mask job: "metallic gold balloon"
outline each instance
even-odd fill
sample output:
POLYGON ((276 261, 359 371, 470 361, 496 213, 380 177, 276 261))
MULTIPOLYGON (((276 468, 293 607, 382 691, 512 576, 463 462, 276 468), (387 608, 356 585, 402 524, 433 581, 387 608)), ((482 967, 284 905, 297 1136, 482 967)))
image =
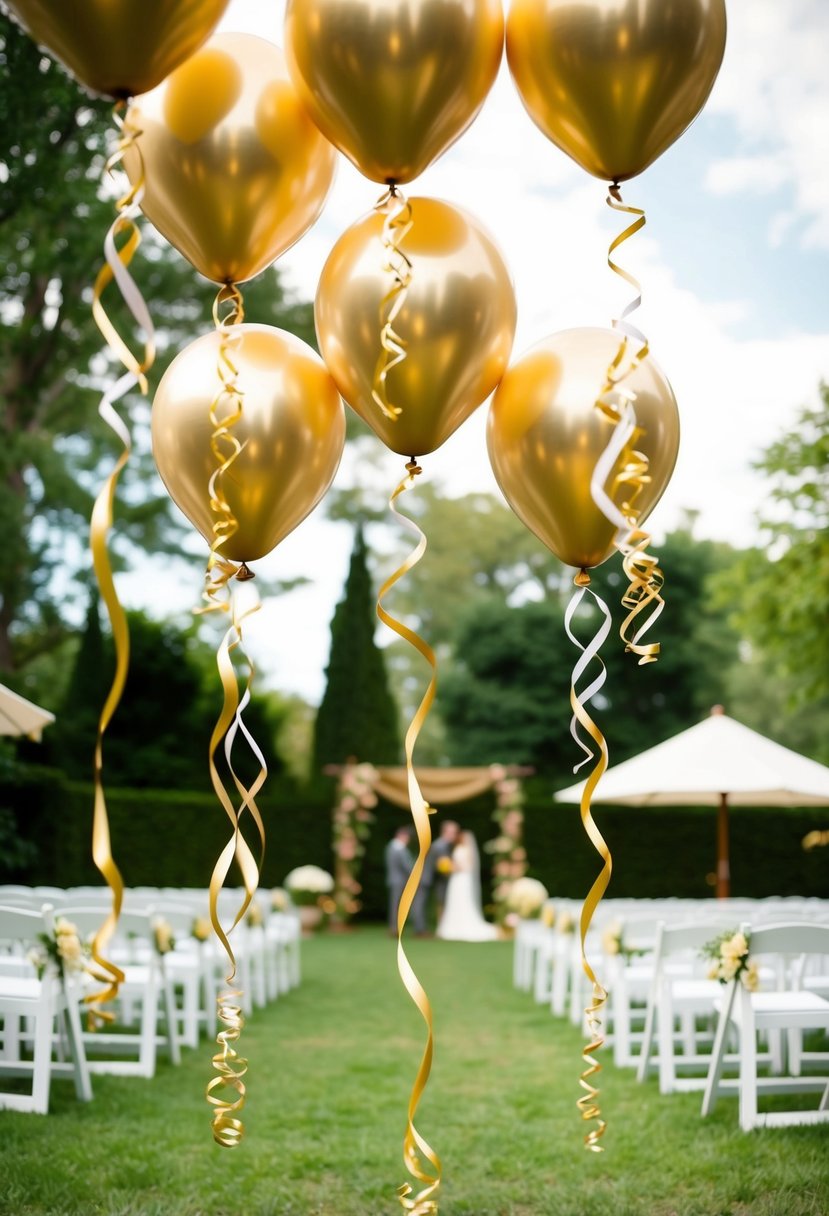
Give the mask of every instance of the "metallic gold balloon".
MULTIPOLYGON (((339 465, 345 438, 345 413, 334 383, 316 353, 297 337, 267 325, 243 324, 241 341, 233 349, 233 360, 238 369, 237 385, 242 393, 242 416, 231 431, 244 446, 223 477, 222 488, 240 528, 221 549, 222 555, 234 561, 252 561, 267 554, 310 513, 325 494, 339 465)), ((216 517, 209 505, 208 482, 217 465, 211 451, 209 409, 220 387, 216 370, 221 337, 216 330, 196 340, 176 357, 160 382, 152 409, 153 452, 160 476, 175 503, 211 544, 216 517)))
MULTIPOLYGON (((599 565, 613 552, 614 528, 593 501, 590 477, 615 428, 596 406, 610 364, 620 347, 620 334, 607 329, 581 328, 561 332, 537 344, 508 370, 494 396, 488 421, 488 450, 495 476, 510 506, 526 526, 566 565, 583 568, 599 565)), ((645 432, 635 446, 648 457, 650 480, 638 501, 643 521, 661 497, 673 473, 679 446, 679 413, 671 386, 650 355, 623 382, 634 393, 637 422, 645 432)), ((616 502, 622 497, 608 487, 616 502)))
MULTIPOLYGON (((295 242, 318 217, 333 179, 336 153, 310 120, 288 75, 282 51, 259 37, 243 34, 220 34, 178 68, 159 88, 133 102, 128 117, 142 132, 139 143, 146 173, 142 210, 158 229, 205 276, 218 282, 241 282, 258 274, 295 242)), ((125 164, 132 182, 139 180, 141 169, 139 153, 134 147, 126 153, 125 164)))
POLYGON ((417 458, 437 449, 494 389, 507 367, 514 336, 517 309, 511 277, 497 245, 474 217, 437 199, 417 198, 411 200, 413 224, 401 247, 413 264, 411 283, 394 327, 405 345, 406 357, 390 369, 386 380, 388 400, 403 411, 397 419, 385 417, 371 397, 380 352, 380 306, 394 279, 384 267, 383 216, 374 211, 347 230, 335 245, 322 271, 315 304, 316 326, 321 352, 342 396, 394 452, 417 458))
POLYGON ((592 174, 609 182, 621 182, 642 172, 678 138, 700 112, 714 84, 724 53, 726 29, 725 0, 513 0, 507 23, 507 53, 510 69, 526 109, 544 134, 592 174))
POLYGON ((285 33, 288 65, 309 110, 323 133, 372 181, 405 183, 415 178, 462 134, 477 114, 497 75, 503 48, 503 15, 500 0, 288 0, 285 33))
POLYGON ((151 90, 202 45, 212 32, 228 5, 228 0, 114 0, 9 0, 9 7, 35 41, 57 57, 80 82, 96 93, 120 99, 151 90))

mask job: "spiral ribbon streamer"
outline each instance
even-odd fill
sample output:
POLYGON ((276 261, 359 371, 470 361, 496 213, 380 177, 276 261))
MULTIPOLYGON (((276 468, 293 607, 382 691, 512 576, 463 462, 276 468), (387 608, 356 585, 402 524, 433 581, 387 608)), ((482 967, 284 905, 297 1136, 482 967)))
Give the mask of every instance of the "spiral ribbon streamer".
POLYGON ((591 804, 595 790, 608 764, 608 751, 605 738, 585 707, 605 684, 606 671, 599 652, 611 632, 611 616, 608 607, 589 587, 590 579, 585 570, 574 578, 577 588, 568 605, 565 615, 565 629, 569 638, 582 652, 571 673, 570 700, 572 709, 571 734, 586 756, 574 767, 574 773, 595 759, 595 764, 586 781, 581 798, 581 818, 586 834, 602 859, 603 867, 584 901, 580 921, 582 967, 592 987, 591 1000, 585 1011, 591 1038, 583 1049, 582 1059, 586 1067, 579 1079, 584 1092, 577 1103, 584 1121, 595 1121, 595 1125, 585 1135, 585 1148, 594 1152, 604 1151, 600 1141, 607 1127, 598 1103, 599 1090, 592 1080, 602 1068, 596 1057, 604 1041, 601 1031, 601 1013, 608 994, 598 979, 586 955, 586 939, 595 912, 608 887, 612 870, 611 854, 592 816, 591 804), (601 625, 585 647, 573 631, 572 622, 585 595, 589 593, 602 615, 601 625), (578 686, 595 660, 599 665, 599 671, 583 689, 578 686), (585 742, 584 731, 593 744, 585 742))
POLYGON ((133 185, 115 202, 116 216, 104 240, 104 262, 94 280, 92 314, 107 345, 126 370, 104 393, 98 407, 99 415, 117 436, 122 450, 96 498, 91 516, 90 543, 95 575, 112 630, 115 652, 115 673, 98 721, 94 760, 94 795, 92 853, 94 861, 112 893, 112 908, 92 941, 90 975, 106 987, 88 996, 90 1026, 112 1018, 100 1008, 117 996, 124 973, 103 955, 118 923, 123 899, 123 880, 113 857, 103 779, 103 739, 121 700, 129 666, 129 636, 126 616, 116 590, 108 547, 117 484, 131 453, 131 436, 127 425, 114 406, 134 387, 147 394, 146 374, 155 360, 155 334, 149 310, 128 269, 142 239, 136 223, 144 190, 144 176, 139 144, 140 130, 126 118, 126 102, 117 102, 112 117, 120 133, 117 146, 106 162, 104 174, 111 177, 129 149, 136 149, 141 169, 133 185), (143 357, 136 356, 116 329, 105 308, 103 299, 106 288, 114 281, 143 338, 143 357))
POLYGON ((385 255, 383 271, 392 275, 392 285, 381 301, 379 312, 381 331, 381 352, 375 368, 372 391, 372 399, 387 419, 398 418, 402 410, 389 401, 387 379, 389 372, 406 358, 406 341, 394 330, 394 324, 404 304, 412 276, 412 262, 400 247, 413 224, 411 205, 396 185, 392 184, 375 205, 375 211, 385 216, 383 227, 382 242, 385 255))
POLYGON ((248 1063, 235 1049, 244 1026, 240 989, 235 985, 236 961, 228 936, 245 915, 257 888, 265 846, 265 826, 255 800, 268 775, 265 757, 242 719, 250 699, 255 669, 243 646, 243 621, 259 608, 258 602, 241 611, 230 581, 246 582, 254 577, 245 564, 239 566, 223 557, 222 548, 238 529, 238 523, 224 491, 223 480, 244 446, 231 431, 243 414, 243 394, 237 384, 238 368, 234 360, 234 350, 240 341, 244 309, 241 293, 235 284, 223 284, 214 300, 213 317, 221 338, 217 360, 217 375, 221 386, 210 407, 211 449, 216 464, 208 484, 211 509, 215 516, 211 548, 206 567, 202 614, 218 611, 230 614, 230 623, 218 647, 216 660, 223 691, 223 704, 209 743, 209 773, 214 790, 233 827, 232 834, 217 860, 210 880, 209 899, 210 920, 228 958, 227 988, 217 996, 217 1014, 221 1029, 217 1035, 219 1050, 211 1060, 216 1074, 207 1085, 206 1100, 214 1108, 212 1122, 213 1139, 223 1147, 236 1147, 244 1136, 244 1125, 239 1115, 245 1100, 248 1063), (239 866, 246 894, 230 928, 226 932, 219 917, 219 896, 234 859, 239 866), (233 746, 240 730, 259 765, 259 772, 249 788, 238 776, 233 765, 233 746), (237 808, 216 765, 216 754, 222 742, 228 768, 241 802, 237 808), (249 811, 259 836, 260 854, 258 862, 240 827, 245 810, 249 811), (242 699, 232 655, 237 649, 247 664, 247 679, 242 699))
POLYGON ((635 294, 613 325, 624 335, 616 355, 608 368, 605 383, 597 399, 597 408, 615 425, 609 443, 597 462, 591 481, 591 491, 594 502, 617 530, 614 543, 622 554, 624 571, 629 583, 621 602, 629 611, 619 630, 627 651, 637 655, 641 666, 656 661, 660 650, 660 643, 644 643, 640 640, 656 621, 664 606, 661 594, 664 578, 656 556, 647 552, 651 542, 650 534, 638 527, 639 509, 636 504, 644 486, 649 483, 648 458, 635 447, 643 433, 636 423, 635 393, 623 383, 649 354, 648 339, 628 318, 641 306, 642 294, 639 281, 613 259, 617 248, 643 228, 646 222, 644 210, 624 204, 618 185, 612 184, 606 201, 610 208, 636 217, 632 223, 613 239, 608 250, 608 266, 634 288, 635 294), (620 507, 613 496, 624 486, 624 497, 620 507), (610 495, 605 488, 612 475, 613 483, 610 495), (650 613, 640 623, 636 620, 650 608, 650 613), (614 473, 618 461, 622 469, 614 473))
POLYGON ((390 508, 401 524, 418 538, 416 546, 403 563, 384 583, 378 594, 377 615, 390 629, 416 649, 430 665, 432 673, 428 686, 405 735, 405 752, 410 806, 418 841, 418 855, 403 892, 398 909, 398 934, 397 957, 398 969, 403 985, 426 1023, 427 1040, 409 1100, 403 1150, 404 1165, 422 1189, 413 1195, 413 1186, 406 1181, 397 1191, 403 1209, 415 1216, 437 1216, 442 1167, 438 1156, 414 1125, 415 1116, 431 1072, 434 1047, 434 1035, 431 1003, 408 959, 403 944, 403 933, 421 878, 432 840, 429 816, 434 810, 423 797, 414 768, 413 755, 416 741, 435 698, 437 682, 437 661, 433 649, 414 631, 388 613, 381 603, 392 587, 422 559, 427 547, 426 536, 417 524, 398 510, 396 504, 402 494, 413 487, 415 479, 422 471, 413 457, 406 465, 407 472, 388 501, 390 508))

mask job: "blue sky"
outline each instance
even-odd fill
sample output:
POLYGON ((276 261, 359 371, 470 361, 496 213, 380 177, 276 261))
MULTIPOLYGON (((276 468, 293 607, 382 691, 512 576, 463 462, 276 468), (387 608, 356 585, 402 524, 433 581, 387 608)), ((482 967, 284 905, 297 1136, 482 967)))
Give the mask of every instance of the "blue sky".
MULTIPOLYGON (((698 533, 746 545, 754 541, 765 486, 749 466, 760 450, 793 423, 798 408, 815 400, 818 381, 829 376, 829 9, 827 0, 730 0, 726 59, 704 114, 679 141, 624 191, 627 202, 646 206, 649 227, 625 247, 624 262, 643 282, 641 323, 679 401, 683 440, 674 480, 650 521, 656 536, 675 525, 686 507, 699 512, 698 533)), ((629 298, 605 265, 607 246, 620 224, 604 205, 605 190, 544 138, 524 112, 505 69, 474 125, 409 191, 443 197, 477 214, 498 240, 515 277, 519 316, 515 355, 559 328, 607 324, 629 298)), ((282 579, 304 573, 311 584, 265 607, 248 633, 257 658, 274 683, 315 700, 321 693, 330 619, 347 567, 350 535, 317 512, 261 566, 282 579)), ((375 202, 379 190, 341 158, 337 178, 321 220, 279 263, 289 283, 309 299, 332 243, 375 202)), ((425 474, 451 495, 482 489, 498 493, 485 455, 483 406, 428 462, 425 474)), ((281 44, 281 9, 258 0, 233 0, 221 28, 250 31, 281 44)), ((400 462, 378 443, 368 468, 347 455, 336 484, 347 485, 358 476, 383 500, 400 476, 400 462)), ((198 596, 199 562, 174 592, 183 608, 198 596)), ((139 600, 139 579, 126 578, 126 597, 139 600)))

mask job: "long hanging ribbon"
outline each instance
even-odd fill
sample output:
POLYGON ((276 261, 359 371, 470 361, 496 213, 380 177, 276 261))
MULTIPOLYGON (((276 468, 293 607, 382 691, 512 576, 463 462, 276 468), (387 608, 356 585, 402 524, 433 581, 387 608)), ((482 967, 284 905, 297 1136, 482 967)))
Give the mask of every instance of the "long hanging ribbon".
POLYGON ((208 485, 211 509, 214 515, 213 539, 205 573, 204 605, 199 612, 226 612, 232 618, 215 655, 223 692, 223 704, 209 743, 209 770, 213 788, 233 827, 232 834, 216 862, 210 881, 209 908, 212 925, 229 961, 225 988, 217 996, 217 1014, 221 1028, 217 1035, 218 1050, 212 1061, 216 1075, 207 1083, 206 1099, 213 1108, 212 1129, 214 1140, 223 1147, 236 1147, 245 1133, 240 1114, 247 1090, 243 1080, 249 1064, 235 1049, 244 1026, 240 989, 235 985, 236 961, 228 936, 245 915, 258 886, 265 845, 265 827, 255 799, 267 776, 266 759, 243 721, 243 712, 249 703, 255 670, 243 647, 243 621, 259 608, 257 604, 239 612, 237 598, 230 590, 230 580, 248 581, 253 576, 243 563, 240 567, 223 557, 222 550, 239 526, 224 490, 224 478, 244 446, 231 430, 243 414, 243 394, 236 382, 238 371, 233 352, 240 342, 244 308, 241 294, 235 284, 223 284, 214 301, 213 318, 221 337, 216 367, 220 388, 210 406, 211 448, 215 463, 208 485), (245 890, 243 901, 230 928, 225 930, 219 918, 219 896, 234 860, 239 866, 245 890), (249 788, 240 780, 232 764, 233 745, 240 730, 259 764, 259 772, 249 788), (223 741, 226 761, 241 802, 238 811, 216 765, 216 754, 223 741), (258 862, 241 831, 241 818, 248 809, 259 834, 260 854, 258 862), (237 649, 247 662, 248 672, 244 694, 241 699, 232 653, 237 649))
POLYGON ((642 294, 639 281, 613 259, 617 248, 643 228, 646 222, 644 210, 624 204, 618 185, 612 184, 606 202, 611 209, 636 217, 634 221, 612 240, 608 252, 608 266, 635 289, 635 296, 626 306, 613 326, 623 334, 621 345, 607 371, 604 385, 597 399, 597 408, 615 425, 610 441, 595 467, 591 481, 591 491, 594 502, 617 530, 614 543, 623 556, 623 568, 629 583, 621 602, 629 611, 619 630, 627 651, 637 655, 641 666, 656 661, 660 648, 660 643, 643 643, 641 639, 657 620, 664 606, 661 594, 664 578, 656 557, 648 552, 651 536, 637 525, 640 511, 636 501, 650 480, 647 457, 635 446, 644 433, 637 425, 634 392, 623 383, 649 354, 647 337, 628 318, 641 306, 642 294), (624 488, 624 500, 618 507, 614 497, 620 488, 624 488), (636 621, 648 608, 652 609, 642 621, 636 621), (613 482, 610 494, 606 488, 612 476, 613 482))
POLYGON ((257 604, 240 613, 234 595, 231 610, 232 620, 217 651, 217 663, 224 694, 223 708, 210 740, 209 765, 213 787, 232 825, 232 834, 217 861, 210 879, 209 898, 210 919, 217 936, 227 954, 229 965, 225 987, 217 996, 217 1013, 221 1028, 217 1035, 219 1050, 211 1059, 216 1074, 207 1085, 206 1097, 213 1109, 212 1128, 214 1140, 223 1147, 236 1147, 244 1136, 244 1125, 239 1116, 245 1101, 246 1089, 243 1079, 249 1064, 235 1049, 244 1026, 240 989, 235 985, 236 961, 228 936, 244 916, 258 886, 265 843, 264 824, 255 800, 268 774, 264 756, 241 717, 250 700, 255 667, 244 651, 242 629, 244 620, 259 608, 257 604), (239 866, 245 890, 244 901, 227 932, 220 922, 218 904, 220 894, 234 859, 239 866), (232 760, 232 748, 240 729, 260 767, 258 775, 248 789, 237 775, 232 760), (215 755, 223 739, 225 757, 241 801, 238 812, 218 772, 215 755), (241 816, 248 809, 259 833, 261 849, 258 862, 241 832, 241 816), (248 662, 247 685, 240 701, 232 654, 237 647, 248 662))
POLYGON ((591 1080, 602 1068, 595 1056, 605 1041, 601 1033, 601 1013, 608 994, 599 981, 586 955, 586 939, 595 912, 608 887, 612 870, 612 860, 609 849, 593 819, 591 805, 594 792, 608 764, 608 751, 605 738, 585 707, 605 684, 606 672, 599 651, 610 634, 611 620, 609 608, 589 587, 590 579, 585 570, 574 578, 577 588, 568 605, 565 615, 565 629, 569 638, 582 652, 571 674, 570 701, 572 709, 571 734, 586 756, 574 768, 574 773, 593 760, 595 764, 586 781, 581 798, 581 817, 586 834, 603 860, 603 867, 585 899, 580 920, 582 967, 592 987, 592 998, 585 1010, 591 1038, 581 1053, 585 1068, 580 1077, 580 1084, 584 1092, 577 1104, 584 1120, 597 1123, 585 1134, 585 1148, 595 1152, 604 1151, 599 1142, 607 1127, 598 1102, 599 1090, 591 1080), (591 596, 603 617, 600 627, 585 647, 571 629, 573 619, 586 593, 591 596), (594 661, 599 663, 599 671, 585 688, 578 687, 594 661), (585 741, 583 731, 596 747, 585 741))
POLYGON ((418 634, 386 611, 382 602, 392 587, 420 561, 427 548, 426 536, 417 524, 398 510, 396 504, 402 494, 413 487, 415 478, 422 471, 413 457, 406 465, 407 472, 388 501, 390 508, 401 524, 417 537, 417 545, 403 563, 383 584, 378 594, 377 616, 394 632, 415 648, 430 665, 432 673, 428 686, 405 735, 405 750, 410 806, 418 841, 418 855, 403 892, 398 909, 398 935, 397 956, 398 970, 403 984, 426 1024, 427 1040, 409 1100, 403 1150, 404 1163, 410 1174, 422 1188, 414 1196, 411 1184, 406 1182, 397 1190, 402 1207, 415 1216, 437 1216, 442 1167, 438 1156, 414 1125, 415 1116, 431 1072, 434 1047, 434 1035, 431 1003, 408 959, 403 944, 403 931, 419 885, 432 840, 429 816, 434 811, 423 797, 415 772, 413 758, 415 744, 435 698, 437 682, 437 661, 433 650, 418 634))
POLYGON ((121 134, 116 149, 106 162, 105 173, 111 176, 130 148, 136 150, 141 168, 136 181, 115 203, 117 214, 104 240, 104 262, 94 282, 92 313, 105 342, 127 371, 105 391, 98 407, 100 416, 120 440, 122 450, 94 503, 90 527, 90 544, 96 578, 112 629, 116 664, 114 677, 99 718, 94 759, 94 795, 92 853, 95 864, 112 892, 112 909, 96 933, 91 948, 91 975, 106 987, 87 997, 91 1023, 111 1017, 100 1008, 117 996, 124 973, 103 955, 116 928, 123 900, 123 880, 113 857, 103 779, 103 739, 123 694, 129 663, 129 637, 126 617, 115 586, 108 546, 117 483, 131 453, 131 435, 114 405, 135 387, 147 394, 146 374, 155 359, 155 334, 149 311, 128 269, 142 238, 134 220, 139 216, 144 189, 144 172, 138 139, 141 133, 125 116, 126 102, 117 102, 112 117, 121 134), (119 334, 106 311, 103 301, 105 289, 114 281, 137 326, 143 331, 143 356, 138 358, 119 334))
POLYGON ((385 417, 392 419, 399 417, 401 409, 389 401, 387 379, 389 372, 406 358, 406 341, 395 331, 394 324, 404 304, 412 276, 412 263, 402 249, 402 243, 412 226, 412 206, 395 185, 391 184, 375 206, 375 211, 384 215, 382 242, 385 256, 383 270, 392 275, 392 284, 380 303, 381 351, 374 372, 372 398, 385 417))

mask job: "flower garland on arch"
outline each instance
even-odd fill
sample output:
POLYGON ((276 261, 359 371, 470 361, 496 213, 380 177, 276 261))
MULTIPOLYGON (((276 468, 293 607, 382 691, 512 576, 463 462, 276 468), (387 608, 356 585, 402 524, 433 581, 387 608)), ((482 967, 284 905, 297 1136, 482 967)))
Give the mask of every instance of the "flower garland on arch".
POLYGON ((341 773, 333 815, 333 848, 335 859, 334 889, 332 897, 336 906, 335 918, 344 924, 361 909, 360 895, 362 887, 358 879, 359 867, 365 851, 365 843, 375 817, 373 812, 378 800, 373 788, 379 776, 374 766, 366 762, 358 764, 347 763, 341 773))
POLYGON ((513 883, 527 874, 527 855, 523 843, 524 806, 525 797, 521 781, 500 764, 492 764, 490 770, 496 806, 492 816, 499 828, 499 834, 485 844, 485 850, 493 855, 493 896, 496 920, 503 925, 510 911, 509 897, 513 883))

